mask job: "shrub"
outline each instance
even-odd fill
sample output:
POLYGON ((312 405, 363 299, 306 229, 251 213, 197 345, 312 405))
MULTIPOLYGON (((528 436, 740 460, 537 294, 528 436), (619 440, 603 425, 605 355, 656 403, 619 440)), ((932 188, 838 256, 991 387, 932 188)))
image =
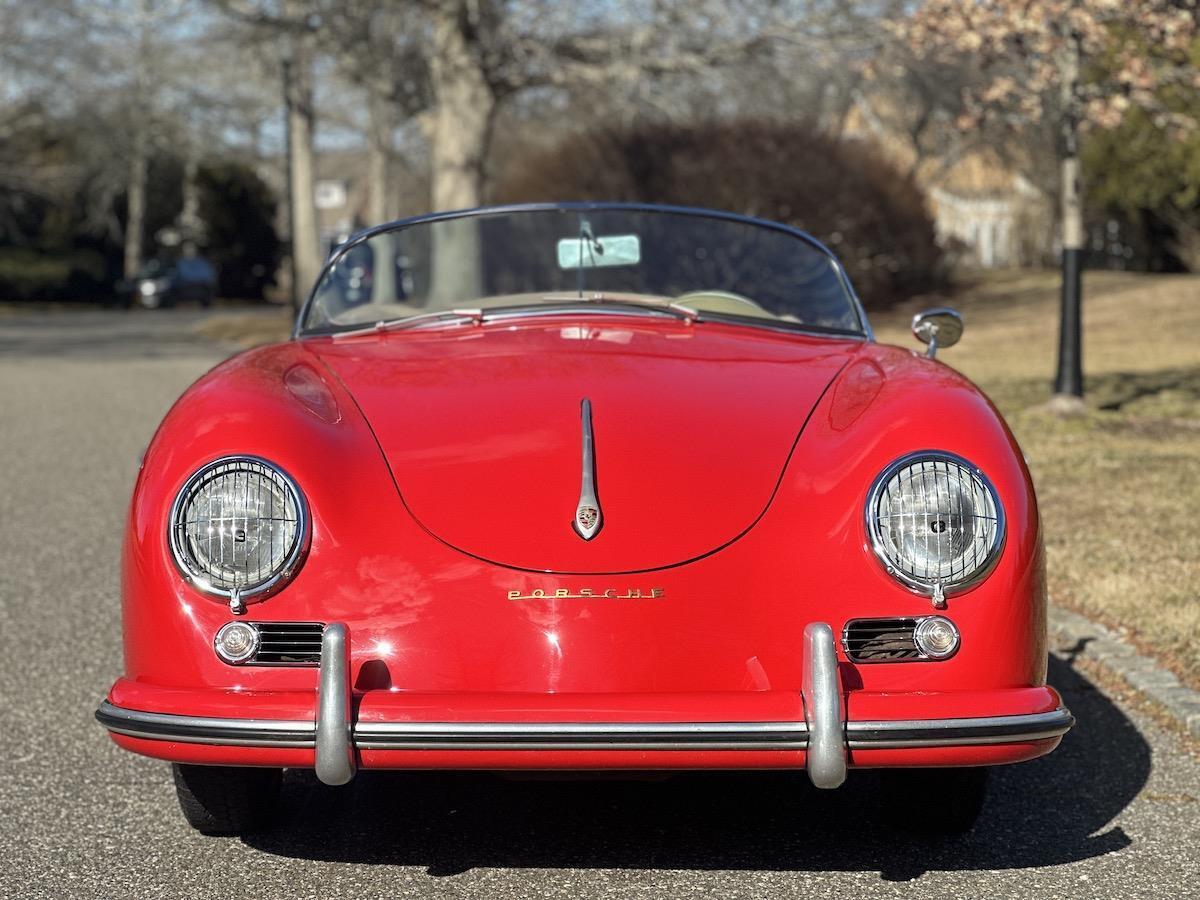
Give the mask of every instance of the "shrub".
MULTIPOLYGON (((122 270, 125 197, 121 194, 112 199, 110 228, 98 229, 87 206, 87 178, 101 178, 96 172, 84 174, 85 183, 70 196, 31 198, 12 188, 0 187, 0 302, 48 300, 110 300, 122 270)), ((235 160, 216 158, 201 163, 198 173, 199 213, 205 229, 198 249, 218 267, 220 296, 261 300, 265 287, 272 283, 283 249, 274 227, 277 203, 272 190, 250 166, 235 160)), ((155 238, 163 229, 176 227, 182 206, 183 167, 179 160, 165 153, 152 158, 148 177, 144 257, 172 260, 180 253, 177 245, 158 246, 155 238)))
POLYGON ((801 228, 828 245, 841 259, 866 307, 880 309, 941 286, 943 276, 942 253, 935 240, 934 225, 920 190, 867 143, 835 140, 812 125, 754 121, 738 121, 679 126, 655 124, 630 128, 604 127, 570 137, 551 149, 515 161, 492 193, 496 202, 614 200, 712 207, 779 221, 801 228))
POLYGON ((283 245, 275 230, 277 202, 271 189, 249 166, 237 162, 214 160, 199 169, 200 215, 206 227, 206 252, 218 269, 221 296, 259 300, 263 298, 264 288, 272 284, 283 253, 283 245))
POLYGON ((93 291, 105 276, 105 262, 102 255, 84 250, 77 250, 49 253, 27 248, 3 247, 0 251, 0 302, 74 299, 76 293, 93 291))

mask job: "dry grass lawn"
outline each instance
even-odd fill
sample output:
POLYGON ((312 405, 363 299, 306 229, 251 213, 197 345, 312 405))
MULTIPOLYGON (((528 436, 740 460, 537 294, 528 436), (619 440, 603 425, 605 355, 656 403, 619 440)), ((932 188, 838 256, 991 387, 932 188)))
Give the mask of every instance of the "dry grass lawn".
POLYGON ((251 314, 235 311, 216 313, 197 324, 194 330, 208 338, 235 346, 242 349, 289 340, 296 316, 289 305, 263 314, 251 314))
MULTIPOLYGON (((1192 685, 1200 687, 1200 277, 1089 273, 1085 281, 1085 368, 1089 410, 1085 417, 1062 419, 1040 408, 1049 398, 1057 341, 1058 281, 1054 272, 1025 272, 988 276, 952 300, 968 322, 963 341, 940 357, 978 382, 1003 412, 1028 457, 1036 482, 1045 526, 1051 599, 1105 622, 1165 661, 1192 685)), ((287 311, 276 318, 219 313, 199 327, 210 337, 245 346, 285 339, 291 326, 287 311)), ((880 341, 916 347, 907 329, 912 312, 924 304, 913 304, 901 311, 872 317, 880 341)))
MULTIPOLYGON (((1200 688, 1200 427, 1200 277, 1089 273, 1085 278, 1084 357, 1088 411, 1084 417, 1061 418, 1039 408, 1049 397, 1057 343, 1057 282, 1055 273, 1023 273, 986 278, 953 301, 968 323, 962 342, 940 356, 978 383, 1002 410, 1028 458, 1036 482, 1045 529, 1051 599, 1118 629, 1139 646, 1165 660, 1183 679, 1200 688)), ((873 319, 879 340, 914 347, 907 322, 916 306, 873 319)))

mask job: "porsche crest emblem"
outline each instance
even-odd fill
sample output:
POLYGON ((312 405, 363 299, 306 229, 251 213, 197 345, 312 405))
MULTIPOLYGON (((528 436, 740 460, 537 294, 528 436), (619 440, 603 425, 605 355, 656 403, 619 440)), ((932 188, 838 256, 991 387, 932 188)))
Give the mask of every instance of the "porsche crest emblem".
POLYGON ((596 491, 595 474, 596 470, 592 421, 592 409, 590 400, 584 398, 581 404, 582 434, 582 481, 579 499, 572 525, 578 536, 589 541, 599 532, 603 522, 603 516, 596 491))
POLYGON ((577 521, 580 528, 585 531, 591 531, 595 526, 598 520, 599 512, 594 506, 580 506, 577 512, 577 521))

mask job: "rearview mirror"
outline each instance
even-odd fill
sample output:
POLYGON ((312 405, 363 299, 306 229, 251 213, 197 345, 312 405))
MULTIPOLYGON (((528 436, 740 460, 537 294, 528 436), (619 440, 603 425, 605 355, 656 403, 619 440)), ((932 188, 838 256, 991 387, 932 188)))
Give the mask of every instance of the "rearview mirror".
POLYGON ((592 236, 589 228, 578 237, 563 238, 557 242, 557 257, 559 268, 566 270, 588 268, 637 265, 640 261, 640 241, 637 235, 592 236))
POLYGON ((926 310, 915 315, 912 321, 912 333, 918 340, 927 345, 926 357, 934 358, 939 349, 952 346, 960 340, 964 327, 963 319, 957 311, 945 307, 926 310))

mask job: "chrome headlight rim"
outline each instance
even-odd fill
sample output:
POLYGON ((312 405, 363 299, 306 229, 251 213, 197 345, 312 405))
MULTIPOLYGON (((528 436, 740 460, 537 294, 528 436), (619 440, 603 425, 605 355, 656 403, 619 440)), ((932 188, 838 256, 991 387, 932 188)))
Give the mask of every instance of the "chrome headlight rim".
POLYGON ((867 535, 874 555, 888 574, 913 593, 928 597, 934 596, 940 587, 942 596, 948 597, 962 594, 972 589, 989 576, 999 561, 1007 536, 1007 524, 1004 508, 996 488, 981 468, 966 458, 953 452, 934 449, 925 449, 906 454, 892 461, 882 470, 871 485, 864 510, 867 535), (995 510, 996 524, 995 534, 983 560, 968 578, 955 582, 922 579, 911 575, 896 566, 888 552, 886 540, 881 531, 877 514, 880 498, 890 481, 905 468, 922 461, 946 462, 967 470, 971 476, 979 481, 988 495, 995 510))
POLYGON ((296 481, 278 464, 263 457, 247 454, 234 454, 213 459, 197 468, 176 493, 170 511, 166 529, 169 548, 177 569, 187 582, 203 593, 229 600, 236 598, 246 602, 251 598, 261 599, 285 586, 297 572, 308 552, 311 536, 311 520, 306 498, 296 481), (236 590, 212 584, 207 574, 194 565, 180 539, 180 516, 184 506, 199 487, 219 469, 240 464, 266 467, 278 477, 297 511, 297 530, 293 545, 283 564, 266 579, 256 584, 240 586, 236 590))

